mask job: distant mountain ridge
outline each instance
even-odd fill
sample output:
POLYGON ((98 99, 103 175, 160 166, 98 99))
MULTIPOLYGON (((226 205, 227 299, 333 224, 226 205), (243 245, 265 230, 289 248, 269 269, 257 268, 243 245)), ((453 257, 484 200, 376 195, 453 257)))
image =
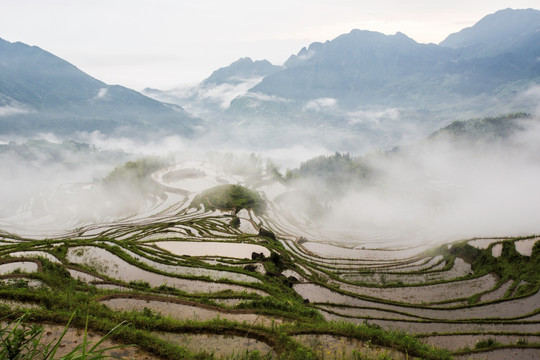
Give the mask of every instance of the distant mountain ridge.
POLYGON ((306 100, 327 97, 335 98, 350 106, 366 104, 402 105, 414 101, 422 105, 439 102, 441 98, 451 98, 483 94, 495 94, 516 81, 537 81, 540 76, 540 10, 513 10, 507 9, 485 17, 472 27, 450 36, 439 45, 419 43, 399 32, 394 35, 386 35, 372 31, 354 30, 324 43, 316 43, 292 56, 284 65, 285 69, 267 77, 250 91, 292 99, 306 100))
POLYGON ((169 102, 182 106, 192 113, 210 120, 214 119, 214 115, 219 114, 228 107, 233 99, 244 94, 251 88, 261 81, 265 77, 275 73, 283 68, 279 66, 273 65, 268 60, 258 60, 254 61, 247 56, 236 61, 225 67, 219 68, 195 87, 188 89, 174 89, 166 91, 162 91, 148 88, 143 90, 143 93, 157 100, 169 102))
POLYGON ((219 69, 215 71, 206 79, 200 84, 204 85, 240 82, 245 79, 268 76, 282 69, 280 66, 272 65, 268 60, 259 60, 253 61, 249 56, 238 60, 225 67, 219 69))
POLYGON ((13 43, 0 39, 0 134, 32 135, 41 132, 50 132, 67 135, 80 131, 98 131, 109 134, 137 136, 145 136, 150 130, 155 133, 160 131, 182 135, 193 134, 200 120, 186 113, 183 109, 158 102, 130 89, 116 85, 108 85, 88 75, 66 61, 35 46, 29 46, 19 42, 13 43))
MULTIPOLYGON (((229 107, 213 117, 234 124, 236 132, 240 127, 250 131, 258 131, 261 138, 273 134, 284 138, 284 142, 301 141, 302 130, 289 138, 281 128, 293 125, 301 129, 330 128, 358 136, 360 146, 374 147, 389 146, 414 137, 425 136, 453 120, 489 116, 520 111, 535 112, 537 106, 533 94, 540 81, 540 11, 532 9, 518 10, 506 9, 484 17, 476 25, 450 36, 440 44, 421 44, 401 33, 390 35, 364 30, 353 30, 332 40, 313 43, 288 59, 281 70, 267 76, 243 95, 235 97, 229 107), (489 36, 489 29, 496 27, 497 36, 489 36)), ((335 148, 338 140, 330 140, 329 147, 348 152, 350 148, 335 148)), ((306 136, 313 137, 313 131, 309 130, 306 136)))
POLYGON ((473 26, 450 35, 444 40, 439 45, 456 49, 465 48, 474 52, 489 49, 493 52, 505 52, 513 50, 513 45, 527 40, 528 37, 540 31, 540 11, 532 9, 504 9, 484 17, 473 26))
POLYGON ((381 33, 362 30, 353 30, 348 34, 342 35, 331 41, 310 46, 309 51, 301 50, 296 56, 289 58, 285 65, 285 69, 267 77, 250 91, 294 99, 314 99, 324 97, 330 97, 344 100, 355 104, 359 102, 372 103, 384 95, 399 94, 405 100, 399 88, 394 87, 393 79, 399 78, 403 82, 414 76, 420 76, 427 82, 434 72, 440 71, 437 67, 439 62, 448 57, 450 51, 432 44, 420 44, 401 33, 388 36, 381 33))
POLYGON ((403 141, 426 136, 452 121, 522 111, 534 113, 537 107, 536 90, 540 87, 540 11, 532 9, 519 10, 505 9, 484 17, 473 26, 451 35, 439 44, 421 44, 400 32, 390 35, 364 30, 355 30, 324 42, 315 42, 293 55, 280 67, 265 60, 254 61, 246 57, 217 70, 195 87, 167 90, 145 89, 142 94, 120 86, 110 86, 84 73, 72 65, 38 48, 0 40, 0 134, 24 134, 44 132, 67 134, 79 131, 99 131, 109 134, 133 135, 164 134, 194 135, 205 125, 206 135, 216 135, 216 140, 239 146, 244 145, 262 147, 315 142, 336 151, 352 152, 398 145, 403 141))

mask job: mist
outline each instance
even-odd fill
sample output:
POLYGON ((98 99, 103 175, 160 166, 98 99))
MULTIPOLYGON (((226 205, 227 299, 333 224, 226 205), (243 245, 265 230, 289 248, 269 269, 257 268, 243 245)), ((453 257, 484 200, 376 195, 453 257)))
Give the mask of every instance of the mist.
MULTIPOLYGON (((122 179, 113 186, 104 186, 104 180, 127 161, 153 157, 163 160, 163 165, 189 161, 208 162, 224 173, 234 173, 248 176, 260 174, 268 164, 275 166, 285 179, 276 178, 292 193, 298 190, 308 194, 308 200, 296 198, 284 205, 289 211, 304 213, 311 218, 313 227, 330 235, 336 232, 347 235, 332 239, 378 246, 401 246, 415 244, 433 244, 473 237, 510 236, 540 233, 540 193, 536 190, 540 175, 540 126, 537 118, 521 121, 519 130, 502 139, 467 139, 442 136, 409 141, 406 145, 391 150, 370 144, 362 146, 362 136, 337 127, 313 128, 282 124, 272 129, 257 123, 243 127, 216 128, 205 136, 193 139, 172 135, 153 140, 138 140, 126 137, 115 137, 97 132, 80 132, 75 135, 77 146, 49 134, 41 134, 44 143, 19 139, 1 152, 2 223, 26 226, 48 217, 64 229, 86 223, 114 221, 136 213, 163 200, 166 194, 153 188, 143 187, 122 179), (315 156, 326 155, 353 148, 363 150, 356 153, 369 171, 369 176, 361 179, 351 178, 338 187, 315 177, 286 179, 286 169, 294 169, 315 156), (265 139, 256 145, 251 144, 257 133, 265 139), (336 149, 331 139, 342 145, 336 149), (279 131, 289 134, 280 138, 279 131)), ((355 112, 357 116, 382 126, 389 126, 404 113, 399 108, 377 111, 355 112)), ((336 106, 331 99, 322 99, 311 106, 328 108, 336 106)), ((328 173, 329 178, 338 178, 344 174, 328 173)))
POLYGON ((288 149, 272 148, 256 153, 233 143, 229 147, 219 142, 212 144, 215 138, 192 140, 176 135, 172 135, 154 140, 143 140, 126 137, 114 137, 97 132, 79 132, 73 136, 76 140, 62 138, 53 134, 39 134, 36 139, 20 137, 8 142, 6 138, 0 144, 0 198, 3 205, 0 209, 0 221, 3 230, 23 234, 48 234, 69 231, 84 225, 119 221, 147 210, 165 201, 168 195, 158 186, 145 178, 152 172, 175 163, 194 161, 212 163, 220 172, 246 175, 259 174, 269 157, 286 166, 295 167, 315 154, 328 152, 326 148, 297 146, 288 149), (149 159, 156 162, 157 167, 150 169, 143 179, 134 178, 125 168, 127 161, 138 166, 149 159), (295 152, 295 156, 290 156, 291 149, 295 152))
POLYGON ((504 140, 469 141, 461 139, 439 138, 424 141, 389 152, 368 154, 364 158, 372 174, 369 179, 349 184, 341 192, 324 186, 320 181, 302 179, 296 186, 312 194, 326 194, 320 202, 329 205, 323 217, 319 217, 315 226, 324 230, 352 234, 347 241, 385 244, 385 241, 410 245, 414 243, 437 243, 475 237, 513 236, 540 233, 540 194, 538 187, 540 176, 540 127, 537 119, 523 122, 523 129, 504 140))
MULTIPOLYGON (((41 139, 24 139, 20 138, 0 146, 0 190, 1 200, 3 205, 0 210, 0 217, 5 218, 23 214, 26 219, 40 217, 59 212, 59 209, 54 209, 53 203, 58 204, 60 209, 66 209, 68 204, 61 204, 60 198, 73 192, 69 187, 79 183, 79 187, 92 183, 105 176, 116 166, 130 159, 130 155, 120 150, 113 150, 101 151, 94 146, 69 140, 59 141, 56 137, 49 134, 42 134, 41 139)), ((90 198, 83 202, 89 207, 90 198)))

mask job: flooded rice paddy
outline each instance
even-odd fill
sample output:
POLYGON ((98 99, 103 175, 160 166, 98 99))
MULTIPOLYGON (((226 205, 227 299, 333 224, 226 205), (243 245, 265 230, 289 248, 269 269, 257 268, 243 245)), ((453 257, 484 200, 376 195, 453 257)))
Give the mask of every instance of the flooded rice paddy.
POLYGON ((21 261, 14 261, 11 262, 0 264, 0 275, 15 273, 28 273, 37 272, 39 268, 37 262, 21 261))
POLYGON ((250 244, 211 242, 181 242, 163 241, 161 242, 156 242, 155 245, 176 255, 200 256, 201 257, 215 256, 237 258, 243 258, 250 259, 253 252, 262 253, 266 256, 270 256, 270 251, 262 246, 250 244))
POLYGON ((252 352, 257 351, 261 354, 274 354, 272 347, 265 343, 248 337, 228 335, 204 334, 184 334, 162 333, 158 333, 157 336, 162 339, 182 346, 194 351, 199 351, 204 350, 217 356, 239 356, 247 351, 252 352))
POLYGON ((272 324, 280 324, 283 320, 276 318, 272 318, 262 315, 244 311, 220 309, 215 307, 195 304, 196 303, 181 303, 169 299, 116 297, 102 300, 101 303, 114 310, 121 311, 129 311, 134 310, 141 311, 145 309, 149 309, 154 313, 180 320, 185 320, 206 321, 218 318, 254 325, 272 326, 272 324))
POLYGON ((408 355, 389 348, 374 346, 370 342, 357 340, 353 338, 341 337, 330 335, 313 335, 300 335, 294 336, 294 339, 311 348, 315 349, 315 353, 322 359, 347 359, 357 355, 361 358, 383 358, 385 357, 398 360, 410 359, 408 355))
MULTIPOLYGON (((0 303, 12 309, 55 307, 50 301, 41 302, 36 296, 25 294, 34 302, 14 300, 21 288, 47 296, 64 282, 72 289, 83 289, 81 297, 118 319, 123 317, 153 319, 173 328, 192 329, 190 333, 153 328, 152 333, 162 340, 194 352, 205 350, 218 356, 230 356, 248 350, 278 356, 284 345, 268 340, 273 329, 282 327, 283 342, 296 341, 311 349, 322 359, 348 359, 354 355, 408 359, 414 356, 339 333, 323 334, 316 331, 297 334, 291 324, 296 320, 305 325, 319 321, 335 321, 377 326, 387 330, 405 331, 425 343, 453 351, 475 348, 477 342, 492 338, 499 343, 513 347, 456 355, 456 359, 482 358, 497 359, 539 359, 540 339, 540 294, 538 281, 519 272, 505 273, 494 267, 485 272, 471 254, 481 254, 487 264, 504 260, 503 246, 512 246, 524 267, 531 260, 538 237, 513 239, 497 238, 456 241, 437 248, 424 244, 398 242, 400 235, 389 230, 369 233, 324 230, 302 214, 291 214, 284 205, 287 186, 268 178, 250 187, 258 191, 267 191, 268 209, 263 215, 244 208, 238 210, 239 227, 231 226, 232 211, 189 207, 190 203, 199 192, 223 183, 245 184, 247 177, 222 173, 206 163, 190 162, 169 167, 151 175, 156 182, 167 187, 162 197, 155 196, 139 211, 119 219, 110 218, 98 223, 79 223, 66 231, 52 230, 40 234, 35 228, 28 228, 27 235, 3 233, 0 242, 0 303), (223 334, 212 330, 210 324, 220 324, 223 334), (51 275, 63 277, 55 283, 51 275)), ((153 355, 136 351, 117 355, 138 359, 154 359, 153 355)), ((80 331, 69 330, 75 344, 80 331)), ((49 326, 52 337, 59 331, 55 326, 49 326)), ((74 299, 66 295, 68 307, 74 299)))
POLYGON ((92 247, 75 247, 68 250, 66 257, 70 262, 87 266, 99 274, 125 282, 145 282, 154 287, 158 287, 162 285, 169 286, 191 293, 211 293, 226 290, 230 290, 240 292, 251 292, 264 295, 263 291, 237 285, 227 284, 210 281, 204 281, 193 279, 178 278, 146 270, 129 263, 110 252, 102 248, 90 246, 92 247))

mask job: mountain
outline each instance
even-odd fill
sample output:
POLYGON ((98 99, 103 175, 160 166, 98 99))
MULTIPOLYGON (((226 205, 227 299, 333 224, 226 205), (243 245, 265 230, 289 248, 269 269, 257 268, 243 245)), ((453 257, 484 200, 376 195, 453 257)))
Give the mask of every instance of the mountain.
POLYGON ((407 85, 412 81, 429 83, 434 75, 439 73, 439 63, 449 57, 452 51, 432 44, 420 44, 401 33, 389 36, 377 32, 354 30, 348 34, 342 35, 331 41, 311 45, 307 51, 303 49, 285 63, 285 69, 267 77, 250 91, 287 98, 306 100, 328 97, 337 99, 352 104, 382 102, 406 102, 414 89, 407 85))
POLYGON ((474 55, 503 53, 515 50, 522 42, 527 43, 531 41, 529 37, 537 35, 540 30, 540 11, 532 9, 504 9, 484 17, 473 26, 450 35, 439 45, 456 49, 465 49, 463 52, 469 56, 474 55))
POLYGON ((290 99, 307 101, 319 98, 333 98, 348 107, 370 105, 432 107, 450 101, 454 103, 461 97, 477 96, 482 94, 495 95, 518 82, 536 83, 540 77, 540 11, 531 9, 523 10, 506 9, 485 17, 472 27, 450 36, 439 45, 418 43, 401 33, 386 35, 376 32, 355 30, 324 43, 315 43, 290 58, 284 65, 285 69, 267 77, 250 91, 290 99))
POLYGON ((81 131, 97 131, 108 134, 138 136, 161 133, 191 135, 202 122, 177 106, 161 103, 130 89, 116 85, 108 85, 88 75, 71 64, 44 50, 18 42, 13 43, 0 39, 0 126, 2 134, 30 135, 42 132, 50 132, 66 135, 81 131))
POLYGON ((348 152, 377 147, 385 147, 423 137, 454 120, 488 116, 522 111, 534 113, 538 104, 533 95, 540 82, 540 11, 531 9, 523 10, 506 9, 485 17, 472 27, 450 36, 440 44, 421 44, 401 33, 390 35, 364 30, 355 30, 329 41, 313 43, 288 59, 280 70, 268 75, 244 94, 236 97, 214 118, 227 124, 237 133, 248 135, 251 141, 257 144, 270 137, 275 144, 306 142, 314 141, 333 150, 348 152))
POLYGON ((195 87, 188 89, 174 89, 167 91, 162 91, 148 88, 143 90, 144 94, 157 100, 169 102, 185 107, 189 112, 207 119, 213 119, 216 115, 221 113, 224 109, 228 108, 232 100, 238 96, 244 95, 248 90, 257 84, 265 77, 281 70, 280 66, 272 65, 268 60, 259 60, 253 61, 250 57, 245 57, 215 71, 207 78, 195 87))
POLYGON ((249 56, 238 60, 230 64, 229 66, 221 68, 213 72, 210 77, 209 77, 202 82, 202 85, 216 84, 217 85, 225 83, 241 83, 247 79, 264 77, 274 73, 280 70, 281 66, 272 65, 268 60, 259 60, 253 61, 249 56))

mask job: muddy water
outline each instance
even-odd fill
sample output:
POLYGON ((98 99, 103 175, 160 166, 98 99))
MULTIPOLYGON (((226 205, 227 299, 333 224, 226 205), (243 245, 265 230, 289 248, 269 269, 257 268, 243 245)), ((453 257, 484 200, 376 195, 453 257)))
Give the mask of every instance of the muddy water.
POLYGON ((487 359, 492 360, 507 360, 511 359, 528 360, 536 360, 540 359, 540 349, 502 349, 496 350, 488 351, 476 354, 470 354, 458 356, 454 356, 454 359, 457 360, 481 359, 483 360, 487 359))
POLYGON ((23 272, 30 273, 39 271, 38 270, 38 266, 35 262, 23 261, 18 261, 16 262, 7 263, 3 264, 0 264, 0 275, 2 275, 12 273, 17 270, 23 272))
POLYGON ((41 257, 46 258, 50 261, 54 263, 61 263, 56 257, 51 254, 44 251, 22 251, 20 252, 16 252, 10 253, 11 258, 12 257, 24 257, 28 258, 41 257))
POLYGON ((523 324, 515 323, 454 323, 432 322, 421 322, 401 321, 381 319, 348 318, 328 313, 322 310, 320 310, 325 319, 329 321, 343 321, 361 324, 367 321, 370 324, 376 324, 388 330, 400 330, 415 334, 459 333, 468 332, 477 332, 481 333, 496 332, 511 332, 533 334, 538 332, 539 323, 527 323, 523 324))
POLYGON ((412 287, 397 287, 387 288, 365 287, 341 283, 335 283, 341 290, 361 295, 401 302, 413 304, 431 303, 451 300, 469 297, 475 294, 487 291, 495 286, 498 279, 492 275, 486 275, 479 278, 459 281, 449 283, 412 287))
POLYGON ((389 250, 363 249, 352 249, 333 245, 325 243, 312 242, 308 242, 303 245, 307 250, 324 257, 351 259, 376 260, 397 260, 410 258, 421 253, 428 248, 425 246, 403 250, 399 250, 393 251, 389 250))
POLYGON ((180 241, 176 242, 172 241, 165 241, 163 242, 156 242, 155 245, 163 249, 167 250, 176 255, 203 256, 215 256, 237 258, 244 258, 251 259, 252 252, 262 253, 266 256, 270 256, 270 251, 266 248, 260 245, 222 242, 188 242, 180 241))
MULTIPOLYGON (((105 352, 106 355, 124 359, 141 360, 159 360, 159 358, 149 353, 141 351, 137 346, 127 346, 118 349, 112 350, 105 352)), ((62 339, 61 344, 56 355, 59 358, 66 355, 76 347, 82 343, 84 338, 84 331, 70 328, 62 339)), ((64 329, 64 326, 48 325, 44 325, 44 333, 43 342, 53 342, 54 344, 59 340, 64 329)), ((104 335, 101 335, 90 331, 87 335, 88 342, 94 344, 101 340, 104 335)), ((105 340, 98 348, 100 349, 123 345, 122 343, 105 340)))
POLYGON ((508 290, 512 285, 513 284, 513 280, 509 280, 497 289, 481 296, 479 302, 487 302, 502 299, 508 290))
MULTIPOLYGON (((360 274, 356 275, 344 275, 343 278, 353 281, 375 284, 395 283, 400 282, 407 284, 418 284, 430 282, 450 280, 465 276, 470 273, 472 269, 470 264, 466 263, 462 258, 455 258, 454 265, 449 271, 429 271, 424 273, 416 274, 398 273, 400 274, 392 273, 360 274)), ((436 270, 435 268, 430 270, 436 270)))
POLYGON ((124 252, 140 262, 144 263, 153 268, 167 273, 179 275, 207 276, 213 280, 218 280, 224 278, 234 281, 250 283, 261 283, 260 280, 251 276, 243 274, 231 272, 200 268, 183 266, 163 264, 146 258, 126 249, 122 249, 124 252))
POLYGON ((164 284, 187 292, 194 293, 202 292, 207 293, 216 292, 229 289, 233 291, 242 292, 254 292, 264 296, 268 295, 260 290, 241 286, 195 280, 183 279, 177 278, 155 273, 142 269, 130 264, 104 249, 90 246, 84 247, 76 247, 68 249, 66 257, 71 262, 86 265, 94 268, 97 272, 115 279, 127 282, 134 281, 141 281, 148 282, 153 288, 164 284))
POLYGON ((341 315, 353 317, 376 318, 394 319, 405 320, 419 320, 419 318, 411 316, 388 311, 355 307, 351 308, 347 307, 342 307, 330 306, 319 305, 317 308, 330 311, 341 315))
POLYGON ((432 268, 439 262, 443 259, 442 255, 439 255, 432 258, 428 261, 427 262, 423 259, 419 261, 420 263, 418 264, 395 267, 388 267, 385 271, 392 272, 407 272, 420 271, 432 268))
POLYGON ((396 311, 408 314, 431 319, 458 320, 483 319, 487 317, 505 319, 527 315, 539 308, 540 300, 540 291, 529 297, 492 304, 479 305, 461 309, 419 308, 380 303, 373 301, 365 300, 337 293, 323 287, 312 284, 297 284, 293 286, 295 291, 312 302, 331 303, 350 305, 360 307, 369 307, 396 311))
POLYGON ((479 249, 486 249, 493 243, 500 242, 504 240, 505 239, 476 239, 468 242, 469 245, 475 247, 479 249))
POLYGON ((255 325, 271 326, 273 322, 280 324, 283 322, 279 319, 274 319, 266 316, 249 313, 232 313, 224 312, 192 305, 181 304, 172 302, 138 299, 118 298, 101 301, 103 304, 116 311, 126 311, 135 310, 140 311, 147 308, 164 316, 168 316, 178 320, 186 320, 205 321, 217 318, 255 325))
POLYGON ((489 335, 455 335, 433 336, 429 336, 422 339, 423 342, 434 346, 448 349, 452 351, 458 350, 467 347, 473 349, 478 341, 490 339, 493 339, 503 344, 516 344, 518 340, 522 339, 529 343, 540 343, 540 336, 512 335, 489 335))
POLYGON ((354 339, 329 335, 315 335, 310 334, 306 335, 301 335, 293 336, 293 338, 305 346, 312 348, 319 359, 352 359, 355 353, 361 355, 362 358, 389 358, 399 360, 404 359, 410 359, 407 355, 392 349, 376 346, 370 343, 364 342, 354 339))
POLYGON ((502 244, 497 244, 492 247, 492 256, 496 258, 500 257, 502 253, 502 244))
POLYGON ((102 279, 98 277, 88 274, 84 272, 72 269, 67 269, 67 270, 73 278, 80 280, 86 283, 89 283, 95 281, 102 281, 102 279))
POLYGON ((256 235, 260 232, 259 231, 253 224, 249 219, 244 218, 240 218, 240 224, 238 229, 243 233, 248 234, 256 235))
POLYGON ((289 277, 291 276, 295 278, 300 282, 304 282, 307 281, 304 277, 295 271, 288 269, 284 271, 281 274, 287 277, 289 277))
POLYGON ((534 245, 537 241, 540 241, 540 238, 533 238, 535 239, 531 239, 516 241, 515 244, 516 251, 525 256, 531 256, 532 254, 532 249, 534 245))
POLYGON ((193 352, 200 352, 204 350, 217 356, 231 356, 243 354, 247 351, 258 351, 262 354, 270 353, 275 355, 271 347, 263 342, 241 336, 214 335, 210 334, 186 334, 164 333, 155 333, 156 336, 164 340, 178 345, 184 347, 193 352))

